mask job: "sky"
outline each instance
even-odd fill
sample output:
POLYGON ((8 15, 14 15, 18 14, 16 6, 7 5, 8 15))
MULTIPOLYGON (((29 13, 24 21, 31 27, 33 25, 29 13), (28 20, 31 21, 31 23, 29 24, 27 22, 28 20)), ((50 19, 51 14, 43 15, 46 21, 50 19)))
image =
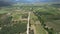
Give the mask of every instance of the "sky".
POLYGON ((14 1, 26 2, 60 2, 60 0, 16 0, 14 1))
POLYGON ((41 2, 39 3, 43 2, 41 3, 50 2, 58 2, 56 3, 60 2, 60 0, 0 0, 0 6, 5 6, 3 5, 7 6, 5 5, 10 5, 14 3, 20 2, 21 3, 34 3, 39 2, 37 3, 41 2))
POLYGON ((60 2, 60 0, 0 0, 0 1, 9 2, 17 2, 26 3, 30 2, 29 3, 33 2, 31 3, 38 2, 60 2))

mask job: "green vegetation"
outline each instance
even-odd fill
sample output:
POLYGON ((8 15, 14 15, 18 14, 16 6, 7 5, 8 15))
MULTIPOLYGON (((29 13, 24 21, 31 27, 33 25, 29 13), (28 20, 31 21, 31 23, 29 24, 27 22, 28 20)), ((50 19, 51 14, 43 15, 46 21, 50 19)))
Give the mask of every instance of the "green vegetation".
POLYGON ((34 33, 39 34, 47 34, 48 33, 42 26, 40 21, 37 16, 33 13, 31 13, 31 23, 35 28, 36 32, 34 33))
POLYGON ((37 25, 35 26, 36 28, 36 33, 39 34, 46 34, 46 32, 42 26, 41 25, 37 25))
POLYGON ((19 12, 17 14, 12 12, 10 15, 9 11, 5 12, 3 11, 4 13, 0 14, 0 34, 20 34, 20 33, 26 34, 26 30, 27 30, 27 22, 22 22, 20 20, 17 20, 17 18, 19 19, 20 18, 20 14, 18 14, 19 12), (17 21, 14 21, 13 19, 17 20, 17 21), (8 13, 9 13, 9 14, 8 13), (12 20, 13 20, 13 21, 12 20))
POLYGON ((60 20, 60 18, 58 17, 60 15, 59 13, 60 13, 60 10, 58 10, 58 8, 55 8, 55 7, 50 7, 48 6, 49 7, 41 8, 42 9, 36 10, 36 12, 35 13, 39 20, 40 20, 41 24, 45 28, 45 30, 47 30, 49 34, 56 34, 56 32, 59 32, 59 30, 58 30, 60 25, 59 26, 57 24, 59 24, 58 20, 60 20), (47 28, 45 28, 45 26, 47 26, 47 28), (55 21, 54 23, 53 21, 55 21), (49 23, 49 22, 51 22, 49 23), (51 28, 53 28, 51 29, 51 28), (57 21, 57 22, 56 21, 57 21), (58 23, 57 23, 58 22, 58 23), (58 27, 58 28, 57 27, 58 27))
POLYGON ((0 10, 0 14, 8 13, 8 11, 2 10, 0 10))
MULTIPOLYGON (((33 14, 31 14, 31 20, 32 20, 32 23, 31 24, 33 24, 35 27, 37 31, 36 32, 37 32, 37 34, 46 34, 46 30, 48 32, 48 34, 56 34, 57 32, 60 32, 60 27, 59 27, 60 26, 60 23, 59 22, 60 22, 60 7, 57 7, 58 5, 56 5, 56 8, 55 5, 47 5, 47 4, 46 5, 39 5, 40 6, 36 5, 35 7, 34 5, 30 5, 29 6, 27 5, 26 7, 25 5, 21 6, 21 5, 13 5, 13 6, 9 6, 9 7, 1 7, 1 9, 0 9, 0 32, 1 34, 20 34, 20 33, 26 34, 26 27, 27 27, 27 22, 24 22, 24 21, 22 22, 20 21, 20 19, 22 15, 22 18, 27 18, 28 15, 27 14, 25 15, 21 13, 28 12, 30 11, 35 14, 34 15, 33 14), (38 25, 35 24, 36 21, 38 21, 38 20, 40 21, 39 23, 42 23, 38 25), (11 13, 10 15, 7 15, 8 13, 11 13), (38 33, 39 31, 40 33, 38 33), (12 21, 12 20, 14 20, 12 21), (23 22, 24 22, 24 23, 23 22), (35 24, 35 25, 34 24, 35 24)), ((37 22, 38 23, 38 22, 37 22)))

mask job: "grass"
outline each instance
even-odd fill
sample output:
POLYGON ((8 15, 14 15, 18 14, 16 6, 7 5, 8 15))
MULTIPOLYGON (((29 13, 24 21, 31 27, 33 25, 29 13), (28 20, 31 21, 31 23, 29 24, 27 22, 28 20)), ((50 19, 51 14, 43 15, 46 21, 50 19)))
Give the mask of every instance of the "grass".
POLYGON ((36 25, 35 28, 36 26, 36 31, 37 33, 35 34, 46 34, 46 30, 44 30, 44 28, 40 25, 36 25))
POLYGON ((32 19, 32 22, 30 23, 35 24, 36 21, 37 21, 37 24, 33 26, 35 26, 35 29, 36 29, 36 34, 46 34, 48 32, 42 27, 42 25, 40 24, 38 25, 38 23, 40 23, 40 21, 38 20, 38 17, 37 16, 36 17, 34 13, 31 13, 31 15, 32 16, 31 19, 32 19), (39 21, 39 22, 38 22, 39 21))
POLYGON ((60 30, 60 26, 59 28, 60 24, 60 16, 58 15, 53 15, 49 16, 50 15, 46 16, 46 20, 45 24, 49 27, 53 28, 55 30, 53 31, 59 32, 60 30))
POLYGON ((60 20, 51 20, 53 21, 48 21, 46 22, 47 26, 53 28, 55 30, 53 31, 59 32, 60 30, 60 26, 59 28, 60 24, 60 20))
MULTIPOLYGON (((48 27, 52 27, 54 29, 54 31, 56 31, 59 32, 60 31, 60 27, 59 26, 60 26, 60 20, 59 20, 60 17, 59 17, 60 16, 60 10, 58 10, 57 8, 54 7, 46 7, 46 9, 45 8, 41 8, 41 9, 35 11, 38 12, 38 15, 44 15, 44 17, 46 17, 46 19, 45 20, 47 20, 46 24, 47 24, 48 27), (51 17, 51 19, 48 19, 49 18, 51 17), (53 21, 54 18, 55 20, 53 21), (52 17, 51 15, 53 15, 52 17), (49 15, 47 16, 47 15, 49 15), (45 14, 44 13, 45 13, 45 14), (58 16, 57 15, 58 15, 58 16), (49 16, 49 17, 48 16, 49 16), (55 17, 56 17, 56 18, 55 17), (48 19, 48 20, 47 19, 48 19), (57 20, 56 20, 57 19, 57 20), (48 21, 49 20, 49 21, 48 21), (51 21, 50 20, 51 20, 51 21), (49 21, 50 21, 50 22, 49 21)), ((43 28, 39 28, 39 26, 36 26, 36 28, 38 31, 37 32, 39 32, 41 30, 41 32, 40 33, 43 34, 44 31, 42 30, 43 28), (40 30, 39 30, 40 29, 40 30)), ((44 18, 42 17, 44 19, 44 18)), ((40 26, 41 27, 41 26, 40 26)), ((39 34, 39 33, 38 34, 39 34)))
POLYGON ((0 10, 0 14, 8 13, 10 11, 0 10))

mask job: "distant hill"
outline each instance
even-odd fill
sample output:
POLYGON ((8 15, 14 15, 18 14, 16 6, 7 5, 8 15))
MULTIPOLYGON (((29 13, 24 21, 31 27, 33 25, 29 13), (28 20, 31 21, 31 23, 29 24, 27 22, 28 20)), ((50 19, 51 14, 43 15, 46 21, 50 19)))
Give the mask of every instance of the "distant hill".
POLYGON ((60 8, 60 4, 52 4, 51 6, 58 8, 60 8))
POLYGON ((14 3, 12 2, 6 1, 2 1, 0 0, 0 7, 6 6, 10 6, 14 3))

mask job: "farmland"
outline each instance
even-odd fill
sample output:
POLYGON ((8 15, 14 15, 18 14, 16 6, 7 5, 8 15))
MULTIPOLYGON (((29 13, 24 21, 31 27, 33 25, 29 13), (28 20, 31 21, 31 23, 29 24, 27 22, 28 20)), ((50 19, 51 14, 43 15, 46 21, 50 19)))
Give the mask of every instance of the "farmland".
POLYGON ((32 29, 34 34, 55 34, 60 32, 60 26, 59 28, 60 24, 60 6, 59 6, 55 4, 49 4, 51 5, 46 4, 44 5, 28 5, 30 6, 26 5, 27 6, 23 5, 24 6, 19 5, 15 5, 7 7, 1 7, 0 12, 0 33, 3 34, 26 34, 27 28, 27 21, 23 20, 22 22, 22 19, 27 19, 28 15, 27 13, 25 16, 25 12, 31 12, 30 19, 30 29, 32 29), (57 8, 57 6, 58 6, 58 7, 57 8))

